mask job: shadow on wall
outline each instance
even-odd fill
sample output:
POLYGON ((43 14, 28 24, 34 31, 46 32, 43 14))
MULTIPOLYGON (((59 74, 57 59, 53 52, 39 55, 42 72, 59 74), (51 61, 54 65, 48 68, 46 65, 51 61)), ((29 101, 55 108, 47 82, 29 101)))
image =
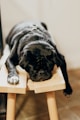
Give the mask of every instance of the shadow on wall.
MULTIPOLYGON (((3 93, 0 93, 0 120, 5 120, 6 114, 6 106, 7 98, 7 94, 3 93)), ((1 16, 0 18, 0 58, 2 56, 3 50, 3 46, 2 35, 1 22, 1 16)))
POLYGON ((2 35, 1 22, 1 15, 0 18, 0 58, 2 56, 3 46, 2 35))

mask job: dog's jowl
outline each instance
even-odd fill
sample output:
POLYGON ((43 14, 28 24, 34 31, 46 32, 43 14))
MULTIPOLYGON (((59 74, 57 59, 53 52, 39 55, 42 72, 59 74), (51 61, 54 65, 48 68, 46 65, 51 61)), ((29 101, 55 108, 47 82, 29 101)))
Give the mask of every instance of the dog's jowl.
POLYGON ((68 80, 68 77, 66 67, 66 62, 64 57, 58 50, 56 46, 49 33, 48 34, 47 26, 43 23, 37 23, 29 22, 31 23, 24 22, 22 23, 20 23, 13 27, 9 34, 8 35, 6 41, 7 46, 9 46, 10 51, 11 51, 9 56, 6 61, 6 66, 8 70, 8 82, 11 84, 15 84, 19 83, 19 78, 16 69, 16 65, 19 65, 29 73, 30 78, 34 81, 43 81, 48 79, 51 78, 52 74, 52 71, 54 67, 54 65, 60 66, 61 69, 65 80, 66 85, 66 89, 64 90, 65 94, 71 94, 72 92, 72 90, 68 80))

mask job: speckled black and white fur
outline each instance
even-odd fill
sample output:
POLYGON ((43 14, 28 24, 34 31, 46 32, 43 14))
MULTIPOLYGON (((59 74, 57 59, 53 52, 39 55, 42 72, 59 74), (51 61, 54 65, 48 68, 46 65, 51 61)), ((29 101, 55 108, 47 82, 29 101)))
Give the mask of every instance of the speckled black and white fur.
MULTIPOLYGON (((68 80, 68 77, 66 67, 66 62, 64 57, 58 50, 47 29, 47 27, 44 23, 26 22, 22 22, 24 23, 20 23, 13 27, 12 29, 8 35, 6 41, 6 47, 9 54, 9 50, 7 49, 10 49, 10 53, 5 63, 8 70, 8 82, 11 84, 15 84, 19 83, 19 78, 16 69, 16 65, 19 65, 29 73, 30 78, 34 81, 41 81, 49 79, 52 75, 52 71, 54 67, 54 65, 60 66, 61 69, 65 80, 66 85, 66 89, 64 91, 65 94, 71 94, 72 92, 72 90, 68 80)), ((4 53, 5 54, 7 52, 5 48, 4 53)))

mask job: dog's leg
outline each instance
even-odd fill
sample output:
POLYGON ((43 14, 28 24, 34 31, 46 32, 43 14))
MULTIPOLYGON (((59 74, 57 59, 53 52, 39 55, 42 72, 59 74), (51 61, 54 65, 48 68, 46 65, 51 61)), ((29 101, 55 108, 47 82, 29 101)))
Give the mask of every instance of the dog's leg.
POLYGON ((64 93, 65 95, 69 95, 72 94, 72 89, 69 82, 67 71, 67 67, 66 62, 64 56, 60 53, 59 52, 57 48, 56 48, 57 47, 53 45, 53 46, 55 49, 57 54, 56 53, 55 64, 59 67, 60 67, 65 81, 66 89, 64 89, 64 93))
POLYGON ((68 94, 69 95, 72 93, 72 89, 69 83, 68 77, 67 70, 66 62, 64 56, 62 55, 57 51, 58 59, 58 64, 56 65, 60 66, 61 70, 62 71, 65 82, 66 85, 66 89, 64 89, 64 94, 67 95, 68 94))
POLYGON ((6 60, 8 57, 10 53, 10 50, 8 45, 7 43, 4 49, 3 54, 0 60, 0 70, 1 68, 4 64, 5 64, 6 60))
POLYGON ((63 62, 61 66, 60 65, 61 69, 61 70, 63 74, 63 75, 66 85, 66 90, 65 88, 64 93, 65 95, 70 94, 72 93, 72 89, 69 83, 68 77, 66 64, 65 59, 63 59, 62 62, 63 62))
POLYGON ((6 61, 6 66, 8 70, 8 80, 7 78, 8 82, 8 83, 12 84, 16 84, 19 83, 19 78, 16 70, 16 66, 18 63, 17 49, 17 42, 15 41, 9 56, 6 61))

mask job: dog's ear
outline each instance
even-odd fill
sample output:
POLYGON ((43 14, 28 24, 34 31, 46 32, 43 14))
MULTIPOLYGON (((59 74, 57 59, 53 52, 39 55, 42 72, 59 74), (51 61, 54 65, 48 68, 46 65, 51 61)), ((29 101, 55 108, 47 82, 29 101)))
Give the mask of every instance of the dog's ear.
POLYGON ((41 25, 47 30, 48 30, 47 25, 45 23, 41 22, 41 25))
POLYGON ((58 55, 56 55, 55 59, 55 63, 57 66, 61 66, 63 63, 64 62, 60 59, 58 55))
POLYGON ((63 63, 62 59, 60 57, 55 50, 53 50, 52 59, 53 63, 57 65, 57 66, 61 66, 63 63))
POLYGON ((28 63, 26 59, 27 59, 27 51, 21 51, 19 58, 19 65, 23 67, 24 69, 25 65, 26 67, 28 63))
POLYGON ((25 67, 28 63, 29 61, 30 63, 34 62, 35 57, 32 55, 34 54, 30 53, 32 52, 27 49, 26 49, 22 51, 21 51, 20 55, 20 59, 19 64, 23 65, 24 66, 25 64, 25 67))

